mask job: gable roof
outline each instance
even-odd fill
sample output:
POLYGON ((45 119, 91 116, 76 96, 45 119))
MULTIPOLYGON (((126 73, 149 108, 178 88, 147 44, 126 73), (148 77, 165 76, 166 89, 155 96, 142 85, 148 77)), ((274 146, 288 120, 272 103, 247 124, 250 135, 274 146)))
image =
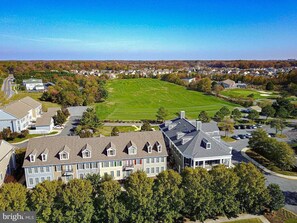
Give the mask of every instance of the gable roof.
POLYGON ((33 108, 37 108, 41 106, 41 103, 35 100, 28 96, 27 97, 20 99, 20 101, 28 105, 33 108))
POLYGON ((230 85, 234 85, 235 83, 235 81, 229 79, 225 79, 227 80, 222 81, 222 83, 230 85))
POLYGON ((1 161, 10 151, 15 149, 15 147, 4 140, 0 140, 0 163, 1 161))
MULTIPOLYGON (((201 128, 197 130, 195 126, 191 122, 186 119, 182 118, 176 118, 178 119, 171 120, 171 124, 175 124, 175 127, 170 129, 164 123, 160 125, 160 128, 164 133, 176 146, 185 157, 194 158, 199 158, 216 156, 220 156, 231 155, 231 151, 224 143, 213 138, 210 135, 203 131, 203 129, 207 130, 212 133, 214 131, 209 131, 213 124, 214 123, 202 123, 201 128), (203 146, 202 141, 206 140, 211 143, 211 149, 207 149, 203 146), (184 134, 181 138, 177 137, 177 134, 181 132, 184 134)), ((217 127, 213 130, 216 131, 217 127)))
POLYGON ((118 136, 86 138, 81 138, 77 136, 69 136, 65 137, 61 136, 57 136, 38 138, 30 139, 28 144, 23 167, 50 165, 59 165, 69 163, 75 163, 86 162, 84 158, 80 155, 82 150, 88 143, 92 148, 92 156, 88 158, 88 162, 92 162, 114 160, 133 159, 149 157, 157 157, 168 156, 166 149, 162 149, 162 152, 153 151, 152 153, 148 153, 145 145, 148 141, 153 145, 157 141, 161 144, 163 148, 166 148, 163 136, 160 131, 152 131, 148 132, 136 132, 122 133, 118 136), (34 163, 29 162, 28 156, 33 150, 37 151, 37 158, 46 148, 49 150, 47 161, 41 161, 40 159, 36 159, 34 163), (127 153, 126 148, 130 141, 134 142, 138 149, 137 154, 132 156, 127 153), (117 151, 115 156, 108 157, 106 153, 107 145, 112 145, 117 151), (58 155, 58 153, 65 150, 69 151, 69 160, 60 160, 58 155))

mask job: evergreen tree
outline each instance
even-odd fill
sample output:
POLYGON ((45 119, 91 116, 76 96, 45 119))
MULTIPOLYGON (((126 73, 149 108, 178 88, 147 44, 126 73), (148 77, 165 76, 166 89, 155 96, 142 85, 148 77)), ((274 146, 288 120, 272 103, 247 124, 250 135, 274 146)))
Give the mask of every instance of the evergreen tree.
POLYGON ((164 107, 160 107, 157 112, 156 117, 157 117, 157 121, 164 122, 167 116, 168 116, 168 112, 164 107))
POLYGON ((117 127, 113 127, 112 131, 111 132, 111 136, 118 136, 119 134, 119 129, 117 127))
POLYGON ((211 119, 210 118, 208 114, 206 113, 208 112, 203 111, 202 110, 199 114, 198 118, 201 122, 206 123, 210 122, 211 119))
POLYGON ((274 184, 269 184, 267 188, 269 192, 270 196, 270 203, 269 201, 268 207, 270 210, 271 211, 276 211, 284 207, 285 203, 285 197, 279 186, 280 185, 274 184))
POLYGON ((233 110, 231 114, 233 119, 235 120, 239 120, 241 117, 242 116, 240 110, 239 112, 239 108, 238 110, 237 108, 233 110))

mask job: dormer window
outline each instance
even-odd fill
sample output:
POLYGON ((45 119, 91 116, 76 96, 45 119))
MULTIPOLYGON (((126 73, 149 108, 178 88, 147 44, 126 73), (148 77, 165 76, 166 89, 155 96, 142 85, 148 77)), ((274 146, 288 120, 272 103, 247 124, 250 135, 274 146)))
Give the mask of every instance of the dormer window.
POLYGON ((35 154, 30 154, 29 156, 30 162, 35 162, 36 156, 35 154))
POLYGON ((131 155, 136 155, 137 153, 137 148, 135 143, 131 141, 130 140, 127 146, 128 148, 128 154, 131 155))
POLYGON ((82 152, 82 157, 85 158, 91 158, 91 154, 92 148, 89 144, 86 144, 83 148, 81 154, 82 152))
POLYGON ((85 158, 90 158, 91 156, 91 151, 87 150, 84 150, 82 153, 82 157, 85 158))
POLYGON ((157 152, 160 152, 158 153, 162 152, 162 146, 157 140, 156 144, 157 152))
POLYGON ((107 156, 116 156, 116 150, 113 148, 109 148, 107 151, 107 156))
POLYGON ((61 152, 60 155, 60 160, 68 160, 69 158, 69 154, 66 152, 61 152))
POLYGON ((148 142, 146 143, 147 151, 148 153, 152 153, 152 147, 150 143, 148 142))
POLYGON ((65 145, 59 154, 60 158, 60 160, 68 160, 69 158, 70 149, 69 148, 67 145, 65 145))
POLYGON ((48 149, 46 149, 42 152, 41 156, 41 160, 44 162, 47 161, 48 151, 48 149))
POLYGON ((42 162, 47 161, 47 154, 41 154, 41 160, 44 161, 42 162))
POLYGON ((212 143, 208 142, 206 144, 206 149, 211 149, 211 144, 212 143))
POLYGON ((136 148, 132 146, 128 148, 128 154, 131 155, 136 155, 137 153, 137 148, 136 148))
POLYGON ((202 141, 201 146, 205 148, 206 149, 211 149, 211 143, 207 140, 204 138, 202 141))

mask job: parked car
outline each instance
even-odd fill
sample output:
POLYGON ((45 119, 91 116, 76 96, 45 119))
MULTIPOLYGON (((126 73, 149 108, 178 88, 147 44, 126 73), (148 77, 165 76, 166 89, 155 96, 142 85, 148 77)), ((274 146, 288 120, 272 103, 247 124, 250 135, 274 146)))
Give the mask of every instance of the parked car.
POLYGON ((252 125, 247 125, 246 128, 248 129, 252 129, 252 125))
POLYGON ((252 138, 252 135, 249 133, 248 132, 245 136, 247 137, 245 138, 252 138))
POLYGON ((237 140, 241 139, 240 138, 239 136, 235 135, 234 135, 230 138, 237 140))
POLYGON ((235 129, 241 129, 240 125, 235 125, 235 127, 234 125, 235 129))
POLYGON ((238 137, 241 139, 245 139, 246 137, 247 136, 243 134, 239 134, 238 137))
POLYGON ((54 126, 55 129, 63 129, 65 127, 58 125, 54 126))
POLYGON ((256 125, 252 125, 251 128, 253 129, 257 129, 257 126, 256 125))
POLYGON ((268 133, 268 137, 276 137, 276 134, 274 133, 268 133))
POLYGON ((260 128, 264 127, 260 124, 255 125, 259 128, 260 128))

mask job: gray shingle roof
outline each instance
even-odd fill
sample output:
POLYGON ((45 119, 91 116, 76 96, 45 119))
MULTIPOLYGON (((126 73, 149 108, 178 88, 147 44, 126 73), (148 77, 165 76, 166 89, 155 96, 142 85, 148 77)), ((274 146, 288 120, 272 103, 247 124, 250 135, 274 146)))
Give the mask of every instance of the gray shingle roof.
POLYGON ((72 136, 62 137, 58 136, 30 139, 28 144, 23 167, 49 165, 85 162, 91 162, 109 160, 114 160, 131 159, 149 157, 168 156, 163 136, 160 131, 152 131, 150 132, 137 132, 123 133, 118 136, 105 137, 83 138, 76 136, 70 137, 72 136), (162 146, 162 151, 158 152, 154 147, 152 153, 148 153, 145 145, 148 141, 152 146, 158 141, 162 146), (81 151, 87 144, 92 147, 92 151, 91 158, 85 159, 81 157, 81 151), (128 155, 126 147, 131 140, 137 147, 137 155, 128 155), (63 151, 65 146, 69 148, 69 160, 59 160, 59 152, 63 151), (116 150, 116 156, 108 157, 106 153, 106 147, 111 144, 116 150), (45 149, 48 149, 48 156, 47 161, 41 161, 40 156, 45 149), (36 149, 36 162, 29 162, 28 156, 36 149))
POLYGON ((213 123, 202 123, 201 129, 197 130, 195 125, 189 121, 185 119, 178 118, 171 121, 174 127, 170 129, 164 123, 160 125, 160 127, 166 136, 170 138, 170 139, 178 148, 182 152, 184 156, 194 158, 201 158, 206 157, 219 156, 230 155, 231 151, 226 145, 207 134, 203 131, 209 132, 218 131, 218 127, 213 123), (206 145, 204 145, 203 141, 207 141, 211 143, 211 148, 206 150, 206 145), (177 137, 178 132, 185 134, 181 138, 177 137))

